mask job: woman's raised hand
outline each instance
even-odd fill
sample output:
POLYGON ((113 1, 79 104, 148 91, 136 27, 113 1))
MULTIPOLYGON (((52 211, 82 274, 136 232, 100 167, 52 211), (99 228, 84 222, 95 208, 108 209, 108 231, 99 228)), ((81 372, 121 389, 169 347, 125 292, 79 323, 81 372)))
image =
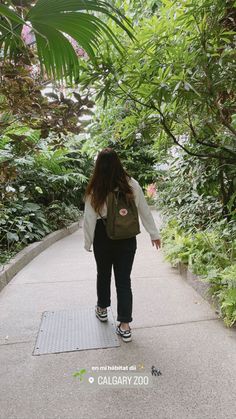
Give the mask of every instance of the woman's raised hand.
POLYGON ((161 240, 159 239, 155 239, 157 240, 152 240, 152 245, 154 246, 155 245, 157 249, 161 247, 161 240))

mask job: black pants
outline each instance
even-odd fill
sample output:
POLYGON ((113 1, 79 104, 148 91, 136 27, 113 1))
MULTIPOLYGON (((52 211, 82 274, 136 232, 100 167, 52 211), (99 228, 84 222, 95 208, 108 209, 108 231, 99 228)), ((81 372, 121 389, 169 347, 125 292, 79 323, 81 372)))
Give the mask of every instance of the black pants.
POLYGON ((121 322, 128 323, 132 321, 132 307, 133 299, 131 285, 131 280, 130 276, 137 246, 136 236, 128 239, 117 240, 113 240, 108 237, 102 220, 98 218, 96 225, 93 246, 97 269, 97 305, 102 308, 105 308, 111 305, 111 280, 112 266, 113 266, 117 296, 117 320, 121 322))

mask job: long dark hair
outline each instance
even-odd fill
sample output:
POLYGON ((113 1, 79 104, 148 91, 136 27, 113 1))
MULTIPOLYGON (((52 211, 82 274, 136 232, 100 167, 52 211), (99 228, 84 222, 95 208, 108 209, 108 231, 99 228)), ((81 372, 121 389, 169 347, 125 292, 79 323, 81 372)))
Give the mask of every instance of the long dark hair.
POLYGON ((89 195, 91 195, 91 204, 96 212, 99 212, 103 206, 106 200, 108 193, 113 191, 117 186, 128 202, 129 199, 134 199, 133 188, 129 185, 128 180, 132 178, 123 167, 119 158, 115 150, 111 148, 105 148, 100 151, 97 157, 94 170, 86 189, 84 199, 89 195))

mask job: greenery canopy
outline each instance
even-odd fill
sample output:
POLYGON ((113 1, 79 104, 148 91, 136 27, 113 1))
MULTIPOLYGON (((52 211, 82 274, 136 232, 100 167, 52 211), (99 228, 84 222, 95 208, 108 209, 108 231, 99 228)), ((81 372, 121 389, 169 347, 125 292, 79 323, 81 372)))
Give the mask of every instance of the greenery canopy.
POLYGON ((42 71, 46 70, 48 76, 61 79, 69 77, 72 80, 78 79, 78 67, 79 61, 74 49, 65 34, 68 35, 82 47, 87 53, 92 61, 95 59, 95 51, 99 46, 105 37, 121 52, 122 46, 119 40, 104 20, 100 19, 101 14, 108 16, 113 21, 132 38, 133 37, 130 22, 118 9, 107 2, 102 0, 95 1, 91 0, 72 0, 68 1, 62 0, 39 0, 31 2, 27 1, 23 2, 19 1, 3 1, 0 5, 0 13, 1 17, 0 26, 0 47, 4 49, 4 56, 16 60, 19 55, 24 51, 25 47, 21 34, 24 26, 29 27, 35 37, 36 47, 42 71))
POLYGON ((129 42, 128 38, 123 38, 127 53, 119 57, 111 46, 104 47, 100 57, 100 65, 94 68, 88 61, 84 74, 84 86, 92 83, 97 92, 97 98, 104 98, 104 104, 116 100, 117 104, 123 104, 127 111, 119 126, 120 135, 137 130, 149 131, 150 135, 166 148, 174 144, 186 153, 199 159, 212 160, 219 175, 219 180, 225 215, 228 211, 226 207, 230 200, 234 208, 236 203, 236 144, 236 117, 235 94, 236 81, 235 38, 236 9, 233 0, 224 1, 196 0, 183 1, 163 0, 158 8, 147 17, 140 18, 135 27, 136 42, 129 42))

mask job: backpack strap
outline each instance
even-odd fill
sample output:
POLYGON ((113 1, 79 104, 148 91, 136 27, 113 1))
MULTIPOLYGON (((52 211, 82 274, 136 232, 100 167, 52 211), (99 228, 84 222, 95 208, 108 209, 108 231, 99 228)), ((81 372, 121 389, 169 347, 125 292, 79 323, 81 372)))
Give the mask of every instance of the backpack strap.
MULTIPOLYGON (((106 222, 104 216, 103 218, 100 212, 101 211, 98 211, 98 213, 100 216, 102 220, 105 227, 106 227, 106 222)), ((107 204, 107 199, 106 202, 107 204)))
MULTIPOLYGON (((114 194, 116 200, 116 204, 118 201, 118 199, 120 191, 117 187, 114 191, 111 192, 114 193, 114 194)), ((104 216, 103 218, 100 212, 97 213, 100 215, 100 216, 103 222, 103 223, 105 226, 106 228, 106 222, 104 218, 104 216)), ((108 203, 106 200, 107 204, 108 204, 108 203)))
POLYGON ((101 216, 100 212, 97 213, 100 215, 100 216, 103 222, 104 226, 106 226, 106 222, 104 218, 104 217, 101 216))

